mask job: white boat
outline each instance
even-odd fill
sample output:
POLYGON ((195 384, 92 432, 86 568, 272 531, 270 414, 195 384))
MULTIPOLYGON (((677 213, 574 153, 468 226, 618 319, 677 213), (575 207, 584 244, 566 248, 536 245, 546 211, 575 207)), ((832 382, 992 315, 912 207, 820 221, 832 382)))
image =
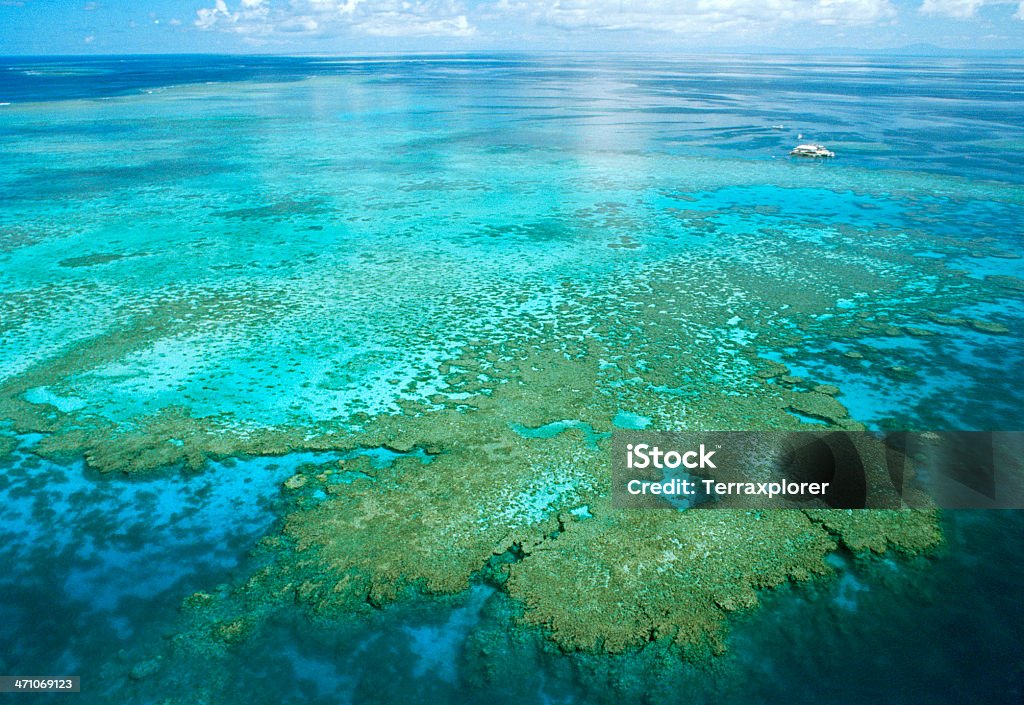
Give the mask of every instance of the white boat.
POLYGON ((822 145, 818 144, 806 143, 808 144, 801 144, 792 149, 790 153, 791 156, 796 156, 818 158, 833 158, 836 154, 822 145))

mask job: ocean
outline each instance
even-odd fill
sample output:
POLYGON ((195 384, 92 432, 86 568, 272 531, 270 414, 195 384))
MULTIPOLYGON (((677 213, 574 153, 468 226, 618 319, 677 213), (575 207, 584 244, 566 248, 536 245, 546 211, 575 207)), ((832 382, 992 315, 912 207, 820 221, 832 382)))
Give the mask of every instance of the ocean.
POLYGON ((933 519, 943 538, 926 547, 913 528, 868 518, 854 530, 742 515, 714 529, 698 511, 650 520, 608 509, 606 440, 617 429, 1022 430, 1024 352, 1024 59, 483 54, 361 57, 167 56, 0 58, 0 564, 0 675, 82 675, 82 702, 337 703, 489 703, 1016 702, 1024 698, 1021 515, 1013 511, 946 511, 933 519), (804 141, 826 145, 834 159, 794 159, 788 151, 804 141), (677 565, 678 543, 722 558, 677 565))

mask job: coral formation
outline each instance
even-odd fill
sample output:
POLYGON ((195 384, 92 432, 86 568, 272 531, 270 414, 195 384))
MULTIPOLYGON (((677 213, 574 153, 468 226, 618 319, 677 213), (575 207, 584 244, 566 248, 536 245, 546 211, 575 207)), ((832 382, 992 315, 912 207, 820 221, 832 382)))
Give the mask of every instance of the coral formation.
MULTIPOLYGON (((209 459, 315 450, 339 453, 337 460, 302 467, 283 484, 291 507, 280 531, 261 542, 265 565, 225 593, 195 593, 184 601, 185 627, 175 647, 214 655, 236 647, 281 605, 297 603, 319 618, 364 614, 413 594, 452 595, 481 580, 500 586, 520 608, 519 622, 546 633, 560 649, 615 653, 662 641, 693 656, 724 649, 728 614, 757 605, 759 590, 830 573, 826 555, 837 550, 927 552, 941 541, 932 512, 742 511, 624 511, 609 507, 608 439, 618 419, 640 419, 657 430, 827 427, 860 430, 863 419, 851 417, 843 380, 801 365, 811 358, 854 374, 867 369, 896 385, 947 352, 954 343, 934 326, 1016 335, 1007 323, 959 313, 964 307, 992 304, 1013 285, 1005 279, 971 280, 940 261, 912 256, 914 249, 963 247, 953 240, 883 227, 821 226, 821 242, 791 237, 783 222, 772 238, 752 226, 773 213, 758 208, 704 209, 712 193, 673 198, 672 238, 730 238, 729 249, 671 245, 630 226, 628 242, 616 226, 600 229, 616 208, 594 209, 578 222, 597 243, 591 269, 538 271, 457 279, 450 260, 404 268, 399 250, 349 262, 346 306, 376 311, 371 327, 386 343, 352 353, 353 339, 334 341, 331 325, 365 325, 339 319, 314 288, 296 292, 274 283, 243 296, 236 289, 171 290, 113 312, 110 327, 25 363, 0 383, 0 414, 18 430, 46 433, 33 452, 56 458, 83 456, 90 467, 106 473, 143 473, 175 466, 198 472, 209 459), (180 372, 194 347, 235 362, 201 374, 180 372), (153 395, 144 382, 166 375, 166 391, 153 395), (377 299, 385 285, 397 292, 382 304, 377 299), (914 346, 897 350, 889 341, 911 340, 914 346)), ((303 218, 322 214, 321 205, 291 200, 268 208, 223 210, 226 220, 303 218)), ((551 245, 563 222, 519 225, 483 235, 551 245)), ((103 255, 73 265, 119 264, 103 255)), ((71 306, 69 292, 56 290, 55 301, 71 306)))

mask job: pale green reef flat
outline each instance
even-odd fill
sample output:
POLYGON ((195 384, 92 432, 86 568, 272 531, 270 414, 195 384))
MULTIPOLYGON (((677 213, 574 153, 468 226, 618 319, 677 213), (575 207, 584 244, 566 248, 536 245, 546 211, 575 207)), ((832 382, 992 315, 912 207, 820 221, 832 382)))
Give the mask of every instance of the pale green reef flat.
MULTIPOLYGON (((359 620, 426 595, 443 601, 483 584, 510 597, 509 625, 538 633, 563 652, 628 654, 653 643, 696 661, 727 650, 729 614, 753 609, 769 588, 830 579, 835 555, 928 555, 943 543, 937 512, 812 510, 644 512, 610 507, 609 436, 615 427, 639 420, 650 429, 995 428, 1018 421, 1020 393, 1004 380, 1022 351, 1020 236, 1024 191, 1020 184, 892 169, 654 150, 645 130, 617 125, 611 97, 586 114, 587 85, 558 82, 578 114, 569 133, 547 106, 523 105, 522 84, 478 98, 380 79, 337 75, 293 82, 181 86, 145 95, 4 107, 0 193, 0 416, 11 434, 42 434, 31 453, 112 475, 205 472, 212 461, 323 452, 282 484, 288 509, 256 549, 257 568, 184 598, 182 622, 161 659, 223 659, 295 604, 316 622, 359 620)), ((204 689, 211 701, 229 676, 212 665, 204 689)), ((15 452, 3 436, 0 457, 15 452)))

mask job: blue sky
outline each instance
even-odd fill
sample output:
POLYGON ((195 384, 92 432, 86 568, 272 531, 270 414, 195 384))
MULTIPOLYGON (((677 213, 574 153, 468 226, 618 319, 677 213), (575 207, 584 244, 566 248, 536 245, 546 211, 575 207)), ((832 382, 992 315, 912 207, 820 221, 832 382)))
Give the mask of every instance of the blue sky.
POLYGON ((769 48, 788 50, 843 47, 871 50, 926 43, 954 49, 1024 50, 1024 0, 985 0, 0 0, 0 54, 207 52, 346 54, 372 52, 510 50, 623 50, 695 52, 714 50, 769 48))

